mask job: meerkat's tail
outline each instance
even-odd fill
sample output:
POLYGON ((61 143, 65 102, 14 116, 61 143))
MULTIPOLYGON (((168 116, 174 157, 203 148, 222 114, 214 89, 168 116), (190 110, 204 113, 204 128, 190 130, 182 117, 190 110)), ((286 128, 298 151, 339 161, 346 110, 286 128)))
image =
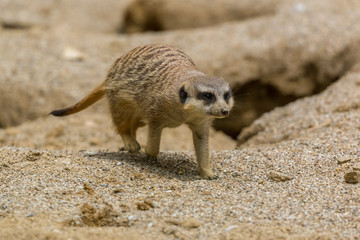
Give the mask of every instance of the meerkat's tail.
POLYGON ((102 98, 105 94, 105 83, 104 81, 101 85, 96 88, 85 97, 77 103, 69 107, 62 109, 52 111, 50 114, 56 116, 64 116, 76 113, 83 110, 96 102, 102 98))

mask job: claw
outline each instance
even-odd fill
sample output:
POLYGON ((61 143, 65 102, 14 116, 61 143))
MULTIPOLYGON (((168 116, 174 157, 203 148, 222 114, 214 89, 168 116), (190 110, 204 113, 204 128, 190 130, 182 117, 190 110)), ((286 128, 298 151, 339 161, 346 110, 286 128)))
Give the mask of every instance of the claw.
POLYGON ((130 153, 138 153, 140 151, 141 147, 138 142, 134 141, 135 142, 131 142, 125 143, 125 145, 124 146, 119 148, 119 151, 128 151, 130 153))
POLYGON ((154 162, 157 162, 157 157, 155 156, 147 155, 147 160, 154 162))
POLYGON ((211 177, 208 177, 208 180, 218 180, 219 178, 219 176, 215 175, 211 177))
POLYGON ((211 170, 209 171, 200 170, 200 174, 203 179, 214 180, 220 178, 217 175, 213 174, 213 172, 211 170))

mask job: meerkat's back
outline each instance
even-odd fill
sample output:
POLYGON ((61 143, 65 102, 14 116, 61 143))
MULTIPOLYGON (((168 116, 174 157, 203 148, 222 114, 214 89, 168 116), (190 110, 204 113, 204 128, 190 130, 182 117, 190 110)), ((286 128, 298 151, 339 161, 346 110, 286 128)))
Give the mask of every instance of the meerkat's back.
POLYGON ((141 46, 134 49, 117 59, 109 71, 106 80, 106 88, 109 94, 113 94, 120 91, 122 93, 136 94, 136 100, 143 99, 137 95, 139 94, 149 94, 149 92, 162 92, 170 89, 174 87, 174 85, 180 85, 186 73, 192 70, 197 70, 192 59, 180 50, 174 47, 152 44, 150 45, 141 46), (175 83, 180 80, 179 84, 175 83))

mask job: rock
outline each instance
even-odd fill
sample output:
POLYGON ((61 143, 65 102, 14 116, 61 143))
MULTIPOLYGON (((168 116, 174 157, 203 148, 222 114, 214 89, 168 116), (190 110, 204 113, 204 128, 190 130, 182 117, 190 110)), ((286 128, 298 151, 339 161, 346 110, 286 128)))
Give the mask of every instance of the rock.
MULTIPOLYGON (((126 51, 138 45, 150 42, 161 42, 177 46, 191 56, 200 69, 209 74, 220 76, 229 81, 234 90, 237 102, 234 110, 229 118, 217 121, 214 126, 235 137, 242 129, 264 113, 280 105, 284 105, 298 98, 317 93, 342 76, 358 62, 358 46, 360 28, 359 24, 360 14, 357 10, 360 4, 358 1, 342 1, 335 5, 325 0, 317 1, 305 0, 300 3, 296 1, 283 1, 275 5, 273 14, 238 22, 234 22, 208 28, 200 28, 193 30, 168 31, 157 34, 142 34, 117 36, 109 34, 105 35, 90 34, 83 30, 75 35, 60 35, 62 28, 50 24, 46 31, 40 29, 30 35, 24 31, 14 34, 4 31, 0 40, 1 52, 4 57, 0 59, 0 82, 3 86, 0 90, 0 109, 8 113, 0 115, 0 127, 17 125, 29 119, 33 119, 46 115, 55 108, 64 107, 80 99, 103 79, 107 70, 116 58, 126 51), (71 42, 74 49, 89 49, 86 55, 95 57, 87 57, 81 62, 68 61, 60 58, 65 42, 71 42), (17 54, 17 46, 22 46, 22 55, 17 54), (20 63, 26 67, 18 67, 20 63), (29 65, 36 67, 30 69, 29 65)), ((250 4, 243 12, 250 12, 257 8, 257 4, 250 4)), ((78 24, 75 20, 72 25, 78 24)))
POLYGON ((113 190, 114 195, 115 194, 122 193, 125 191, 121 188, 117 188, 113 190))
POLYGON ((138 211, 139 210, 146 211, 150 209, 151 208, 148 204, 141 202, 140 203, 136 203, 138 211))
POLYGON ((238 228, 240 226, 236 225, 231 225, 225 229, 224 232, 229 232, 233 230, 234 229, 238 228))
POLYGON ((153 202, 151 200, 147 199, 143 201, 145 202, 144 203, 148 205, 152 208, 156 207, 155 206, 153 202))
POLYGON ((28 161, 35 161, 39 160, 42 154, 41 152, 29 152, 31 153, 27 154, 26 159, 28 161))
POLYGON ((283 182, 288 181, 293 179, 293 177, 283 174, 283 173, 271 170, 272 171, 269 171, 268 177, 272 180, 278 182, 283 182))
POLYGON ((36 216, 37 215, 36 211, 35 213, 30 213, 28 216, 27 214, 28 219, 30 217, 36 216))
POLYGON ((71 47, 66 47, 63 52, 63 57, 65 60, 74 61, 82 61, 84 59, 85 55, 83 53, 76 49, 71 47))
MULTIPOLYGON (((353 70, 325 90, 321 94, 299 100, 280 109, 276 109, 270 113, 264 115, 258 119, 250 126, 244 129, 238 137, 238 147, 244 147, 254 145, 279 143, 296 139, 303 139, 304 144, 308 144, 306 139, 312 137, 320 139, 332 137, 338 138, 341 136, 352 136, 358 134, 358 126, 360 126, 360 112, 355 110, 360 98, 360 87, 355 83, 360 77, 360 69, 354 68, 353 70), (346 106, 347 110, 342 112, 337 111, 339 106, 346 106)), ((313 145, 315 151, 321 149, 325 149, 328 147, 319 145, 317 146, 313 145)), ((349 160, 348 156, 340 159, 340 163, 349 160)), ((344 152, 350 156, 350 152, 344 152)), ((346 141, 347 137, 341 141, 346 141)))
POLYGON ((0 27, 7 30, 27 30, 31 28, 31 24, 22 22, 20 21, 2 21, 0 27))
POLYGON ((358 166, 353 166, 353 170, 356 171, 360 171, 360 165, 356 165, 358 166))
POLYGON ((353 171, 345 173, 344 178, 344 179, 346 183, 350 183, 354 184, 359 183, 359 179, 360 173, 356 171, 353 171))
POLYGON ((119 213, 114 210, 112 206, 106 203, 103 207, 95 207, 87 203, 83 203, 80 207, 81 212, 80 219, 75 218, 64 221, 65 225, 71 226, 104 227, 111 227, 128 226, 128 220, 119 218, 119 213))
POLYGON ((337 160, 338 165, 339 164, 343 164, 351 161, 351 158, 346 156, 342 156, 338 159, 337 160))
POLYGON ((193 217, 190 217, 185 219, 181 222, 180 226, 184 227, 185 228, 191 229, 192 228, 196 228, 200 227, 201 224, 200 221, 193 217))
POLYGON ((6 128, 6 134, 10 136, 16 136, 19 132, 19 130, 17 128, 13 127, 8 127, 10 128, 6 128))
POLYGON ((152 209, 150 208, 154 208, 154 205, 152 201, 148 200, 143 200, 145 201, 136 203, 138 211, 139 210, 146 211, 152 209))
POLYGON ((167 222, 172 224, 174 225, 181 226, 181 227, 189 229, 196 228, 200 227, 201 223, 196 218, 192 217, 186 217, 180 220, 176 219, 174 219, 168 220, 167 222))
POLYGON ((94 195, 95 193, 95 192, 88 183, 84 182, 83 185, 83 189, 90 195, 94 195))
POLYGON ((170 227, 166 226, 167 227, 163 227, 161 231, 166 235, 172 235, 176 238, 174 239, 190 239, 187 236, 174 227, 170 227))
POLYGON ((126 10, 122 24, 119 30, 120 32, 131 33, 146 31, 161 31, 188 28, 203 27, 230 21, 239 20, 264 15, 274 14, 276 7, 283 1, 279 0, 258 0, 254 5, 252 0, 239 1, 235 0, 213 0, 209 5, 207 0, 185 0, 181 1, 173 0, 135 0, 130 4, 126 10))
MULTIPOLYGON (((1 13, 0 26, 1 31, 0 48, 1 55, 0 62, 0 82, 3 86, 0 90, 0 110, 8 113, 0 115, 0 128, 17 125, 28 120, 32 120, 41 116, 45 116, 56 106, 64 107, 72 101, 77 99, 83 87, 89 84, 89 88, 85 88, 85 91, 96 85, 96 81, 105 77, 107 67, 101 68, 102 59, 96 65, 89 68, 85 64, 81 67, 73 61, 69 61, 62 58, 62 52, 68 43, 72 43, 72 48, 78 49, 86 43, 90 36, 86 37, 82 33, 108 33, 113 29, 115 35, 115 29, 119 19, 110 14, 114 9, 120 11, 128 4, 129 0, 120 1, 112 0, 105 4, 92 0, 84 5, 82 1, 75 1, 70 4, 66 2, 51 2, 44 0, 40 0, 32 3, 19 11, 20 2, 0 2, 0 9, 7 9, 1 13), (86 69, 90 72, 92 67, 95 71, 90 74, 81 71, 86 69), (73 38, 74 34, 85 38, 73 38), (19 54, 19 46, 21 46, 21 54, 19 54), (95 74, 100 70, 99 75, 95 74), (31 104, 31 110, 28 105, 31 104)), ((103 54, 94 54, 101 59, 103 54)), ((112 63, 108 62, 108 67, 112 63)))

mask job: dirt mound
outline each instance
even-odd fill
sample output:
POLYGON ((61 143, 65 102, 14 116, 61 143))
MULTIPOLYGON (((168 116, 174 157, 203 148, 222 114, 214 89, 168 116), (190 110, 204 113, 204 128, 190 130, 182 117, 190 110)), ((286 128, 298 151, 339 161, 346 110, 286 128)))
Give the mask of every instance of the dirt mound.
MULTIPOLYGON (((75 27, 81 23, 72 22, 73 18, 63 18, 49 28, 37 27, 15 30, 3 29, 1 46, 3 55, 12 57, 0 59, 0 71, 4 73, 0 79, 3 86, 0 91, 1 109, 7 113, 0 116, 0 126, 4 127, 13 125, 48 114, 53 109, 69 105, 82 97, 101 82, 104 78, 107 70, 116 58, 128 50, 139 45, 149 43, 163 43, 178 46, 191 56, 200 69, 209 74, 220 76, 230 82, 234 90, 236 100, 236 106, 230 117, 216 122, 215 127, 235 137, 240 131, 263 113, 301 97, 317 93, 342 76, 357 62, 360 36, 358 2, 354 1, 340 1, 335 5, 325 0, 319 1, 288 2, 279 5, 275 14, 251 20, 230 23, 215 27, 132 35, 103 34, 96 31, 89 26, 75 27), (79 52, 81 57, 77 60, 65 54, 69 48, 79 52)), ((5 20, 17 16, 16 12, 4 15, 5 20)), ((48 16, 58 15, 51 11, 48 16)))
POLYGON ((237 20, 242 20, 275 13, 282 0, 262 1, 257 1, 255 5, 251 0, 242 1, 230 0, 213 0, 210 5, 206 0, 186 0, 181 2, 174 0, 135 0, 127 8, 119 32, 124 33, 133 33, 147 31, 162 31, 189 28, 196 28, 210 26, 226 22, 237 20))
POLYGON ((249 127, 244 129, 238 138, 240 147, 253 146, 257 146, 261 144, 272 144, 299 138, 305 139, 311 137, 320 138, 325 137, 322 132, 329 131, 326 135, 332 134, 336 135, 339 131, 351 134, 358 132, 359 121, 360 97, 360 73, 359 68, 355 68, 352 72, 349 73, 327 89, 322 93, 316 96, 299 100, 282 108, 277 109, 265 115, 258 119, 249 127))
POLYGON ((97 209, 93 206, 85 203, 80 207, 81 214, 79 220, 75 219, 68 220, 63 223, 67 226, 83 227, 87 226, 88 227, 112 227, 129 226, 128 220, 120 220, 119 217, 120 214, 115 211, 111 205, 105 204, 104 208, 97 209))

